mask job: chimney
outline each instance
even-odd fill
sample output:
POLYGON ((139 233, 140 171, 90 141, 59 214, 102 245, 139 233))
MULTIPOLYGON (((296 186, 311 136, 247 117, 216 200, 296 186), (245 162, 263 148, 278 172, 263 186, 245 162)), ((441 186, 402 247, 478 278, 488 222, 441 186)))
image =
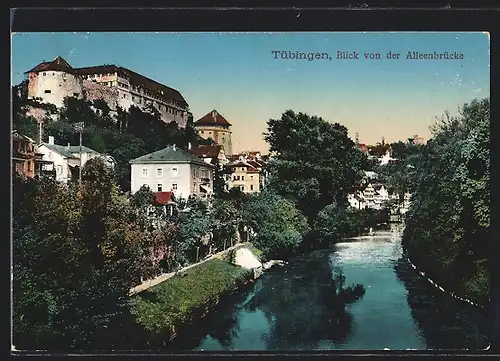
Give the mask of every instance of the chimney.
POLYGON ((216 118, 216 112, 214 109, 212 112, 212 116, 215 121, 216 118))
POLYGON ((54 138, 53 136, 49 136, 48 144, 50 145, 54 145, 54 138))
POLYGON ((176 152, 176 146, 174 143, 172 147, 174 152, 175 150, 176 152))
POLYGON ((192 146, 190 142, 188 144, 188 150, 191 150, 192 146))
POLYGON ((70 143, 68 143, 66 149, 69 150, 70 148, 70 143))

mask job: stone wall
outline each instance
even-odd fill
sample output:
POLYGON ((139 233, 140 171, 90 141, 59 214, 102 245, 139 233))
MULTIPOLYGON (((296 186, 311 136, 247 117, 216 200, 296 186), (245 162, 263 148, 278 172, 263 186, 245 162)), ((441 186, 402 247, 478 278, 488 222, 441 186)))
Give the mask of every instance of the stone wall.
POLYGON ((119 101, 118 96, 118 90, 116 87, 112 87, 100 84, 96 82, 88 80, 83 80, 82 85, 86 100, 94 101, 99 99, 103 99, 107 103, 111 110, 116 110, 119 101))

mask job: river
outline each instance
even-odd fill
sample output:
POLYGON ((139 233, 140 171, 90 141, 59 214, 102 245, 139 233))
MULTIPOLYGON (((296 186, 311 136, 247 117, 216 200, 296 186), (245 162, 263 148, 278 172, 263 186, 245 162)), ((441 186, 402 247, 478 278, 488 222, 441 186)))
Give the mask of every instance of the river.
POLYGON ((486 334, 487 318, 475 307, 449 297, 433 287, 413 270, 404 259, 399 233, 395 233, 347 240, 338 244, 332 249, 316 251, 294 259, 284 266, 276 266, 265 273, 240 295, 233 296, 205 319, 192 327, 188 334, 180 334, 172 347, 178 350, 374 350, 387 348, 393 350, 422 349, 485 349, 488 345, 486 334), (341 309, 332 309, 328 299, 332 276, 341 270, 344 275, 347 284, 363 284, 366 293, 360 300, 341 309))

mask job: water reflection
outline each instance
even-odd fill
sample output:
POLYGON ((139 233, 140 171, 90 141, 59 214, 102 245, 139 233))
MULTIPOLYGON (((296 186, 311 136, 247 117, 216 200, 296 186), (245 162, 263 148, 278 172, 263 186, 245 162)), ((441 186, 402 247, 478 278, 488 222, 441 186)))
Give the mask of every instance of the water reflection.
POLYGON ((274 350, 355 349, 360 350, 389 348, 393 350, 409 349, 482 348, 488 345, 484 334, 485 321, 467 305, 439 293, 416 273, 402 258, 402 249, 400 239, 396 233, 388 236, 349 240, 339 244, 333 249, 314 252, 292 260, 288 266, 272 268, 240 295, 234 296, 221 303, 219 309, 181 335, 171 348, 179 350, 274 350), (346 305, 347 297, 341 303, 338 288, 343 276, 348 284, 360 284, 364 286, 357 296, 361 300, 346 305))
MULTIPOLYGON (((295 259, 288 267, 277 269, 262 280, 262 288, 248 304, 246 308, 250 311, 260 310, 265 314, 271 325, 266 337, 266 349, 280 350, 287 349, 315 349, 320 340, 329 340, 335 343, 345 343, 351 330, 352 316, 345 307, 347 299, 339 289, 343 285, 339 283, 340 277, 339 273, 333 278, 329 260, 328 252, 322 251, 309 256, 295 259)), ((347 292, 350 297, 353 293, 347 292)))
POLYGON ((396 274, 407 290, 407 301, 411 309, 411 313, 425 338, 430 349, 484 349, 489 345, 487 334, 488 317, 480 309, 455 299, 431 286, 426 279, 419 277, 415 270, 402 258, 394 267, 396 274))

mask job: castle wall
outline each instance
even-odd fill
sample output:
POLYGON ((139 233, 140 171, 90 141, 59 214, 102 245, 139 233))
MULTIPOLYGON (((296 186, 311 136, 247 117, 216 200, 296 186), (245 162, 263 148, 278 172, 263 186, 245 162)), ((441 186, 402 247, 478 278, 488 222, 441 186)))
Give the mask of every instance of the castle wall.
POLYGON ((116 87, 107 86, 90 80, 83 80, 82 82, 85 95, 87 100, 94 101, 99 99, 103 99, 107 103, 111 110, 115 111, 119 102, 119 93, 116 87))
POLYGON ((47 72, 33 73, 29 73, 28 98, 41 98, 43 103, 50 103, 55 105, 58 107, 62 107, 64 98, 68 96, 82 97, 82 86, 80 80, 76 77, 74 75, 59 71, 45 71, 47 72))
MULTIPOLYGON (((57 71, 45 71, 47 72, 29 73, 28 94, 28 98, 41 98, 43 103, 50 103, 55 105, 59 108, 64 105, 63 101, 65 97, 74 96, 92 101, 99 99, 103 99, 114 112, 118 106, 127 111, 132 105, 142 108, 150 104, 154 106, 160 113, 163 121, 168 123, 173 121, 177 123, 179 127, 183 128, 187 125, 188 115, 187 109, 181 109, 171 104, 161 100, 155 99, 147 94, 143 89, 131 87, 128 79, 120 77, 117 73, 101 74, 92 74, 76 76, 68 73, 57 71)), ((44 116, 38 111, 34 111, 34 116, 38 119, 44 116)))

